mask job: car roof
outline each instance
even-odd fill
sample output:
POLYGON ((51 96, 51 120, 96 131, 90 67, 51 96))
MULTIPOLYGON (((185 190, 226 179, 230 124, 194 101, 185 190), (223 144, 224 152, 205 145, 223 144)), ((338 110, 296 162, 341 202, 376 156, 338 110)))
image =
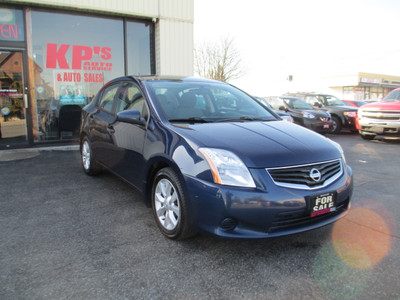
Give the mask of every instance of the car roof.
POLYGON ((108 86, 111 84, 117 83, 123 81, 128 81, 132 80, 140 84, 141 82, 152 81, 171 81, 188 82, 217 83, 230 85, 228 83, 215 80, 200 78, 193 77, 177 76, 171 76, 165 75, 161 76, 153 75, 144 76, 126 75, 128 76, 123 76, 115 78, 107 82, 104 86, 108 86))
POLYGON ((221 81, 213 80, 209 79, 192 77, 186 76, 163 75, 150 75, 140 76, 130 75, 128 76, 120 77, 113 80, 130 79, 134 79, 138 81, 176 81, 197 82, 216 82, 221 83, 221 81))
POLYGON ((321 93, 290 93, 286 94, 288 96, 295 95, 299 95, 306 96, 304 95, 315 96, 319 96, 317 95, 326 96, 334 96, 333 94, 321 93))

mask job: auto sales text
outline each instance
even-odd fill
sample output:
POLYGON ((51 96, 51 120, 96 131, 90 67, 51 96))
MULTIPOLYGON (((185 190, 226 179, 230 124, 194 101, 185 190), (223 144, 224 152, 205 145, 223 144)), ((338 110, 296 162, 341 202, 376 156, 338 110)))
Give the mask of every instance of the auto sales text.
POLYGON ((59 82, 81 82, 82 80, 85 82, 103 82, 104 79, 103 72, 112 70, 112 63, 108 61, 111 59, 111 47, 104 47, 96 46, 92 47, 80 45, 76 45, 47 43, 46 68, 51 69, 77 70, 94 71, 101 71, 101 73, 90 73, 86 72, 82 74, 81 72, 61 72, 56 74, 56 80, 59 82), (69 52, 72 58, 72 62, 69 63, 66 56, 69 52), (91 60, 95 57, 96 61, 91 60))

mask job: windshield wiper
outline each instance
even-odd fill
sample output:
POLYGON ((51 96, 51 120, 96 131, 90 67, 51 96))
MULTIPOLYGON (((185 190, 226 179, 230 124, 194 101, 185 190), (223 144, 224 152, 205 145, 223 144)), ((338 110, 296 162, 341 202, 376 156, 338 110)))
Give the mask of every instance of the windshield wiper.
POLYGON ((184 118, 174 119, 170 119, 169 122, 174 123, 174 122, 185 123, 193 123, 191 124, 198 123, 207 123, 211 121, 201 118, 195 117, 191 117, 189 118, 184 118))
POLYGON ((268 119, 264 118, 257 118, 245 116, 240 116, 242 117, 230 118, 223 119, 217 120, 214 121, 216 122, 230 122, 241 121, 239 122, 248 121, 268 121, 268 119))

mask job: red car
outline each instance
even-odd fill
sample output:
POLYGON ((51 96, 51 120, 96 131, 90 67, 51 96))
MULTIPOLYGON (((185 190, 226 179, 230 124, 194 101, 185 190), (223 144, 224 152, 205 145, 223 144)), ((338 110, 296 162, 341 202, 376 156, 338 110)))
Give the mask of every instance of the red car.
POLYGON ((390 92, 382 101, 365 105, 359 108, 357 122, 357 128, 360 134, 363 139, 372 140, 377 136, 394 137, 400 138, 400 87, 390 92))
POLYGON ((360 100, 341 100, 347 104, 349 104, 349 106, 360 107, 364 105, 368 104, 368 102, 360 100))

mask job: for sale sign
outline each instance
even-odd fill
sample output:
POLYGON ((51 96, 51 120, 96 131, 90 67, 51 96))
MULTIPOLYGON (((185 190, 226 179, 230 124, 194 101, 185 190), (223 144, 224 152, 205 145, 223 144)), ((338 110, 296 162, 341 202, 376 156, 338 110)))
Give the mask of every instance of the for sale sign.
POLYGON ((330 193, 326 193, 312 197, 311 200, 311 217, 313 217, 329 213, 330 212, 336 211, 336 203, 335 194, 331 192, 330 193))

